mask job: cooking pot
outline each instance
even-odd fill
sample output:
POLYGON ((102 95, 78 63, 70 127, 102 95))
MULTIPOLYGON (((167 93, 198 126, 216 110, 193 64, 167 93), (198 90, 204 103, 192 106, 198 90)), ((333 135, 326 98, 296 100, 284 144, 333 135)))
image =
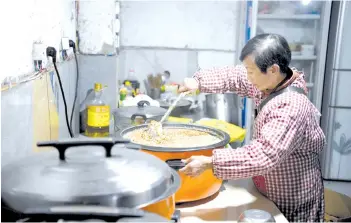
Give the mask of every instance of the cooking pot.
POLYGON ((240 125, 240 124, 241 110, 242 105, 241 104, 241 100, 239 96, 233 93, 227 93, 223 94, 206 94, 206 98, 205 102, 206 108, 206 113, 209 118, 217 119, 225 121, 236 125, 240 125))
MULTIPOLYGON (((175 148, 155 146, 143 145, 135 143, 131 143, 137 146, 140 146, 142 151, 154 155, 167 163, 171 167, 177 171, 185 165, 180 161, 196 155, 212 156, 212 151, 217 148, 224 148, 229 142, 230 138, 228 134, 220 130, 209 127, 191 124, 169 124, 163 124, 163 128, 192 129, 200 131, 204 131, 219 138, 221 142, 199 147, 189 146, 185 148, 175 148)), ((208 170, 196 178, 190 177, 182 173, 179 173, 181 178, 181 186, 175 195, 175 199, 176 203, 193 201, 203 199, 212 195, 219 191, 223 181, 214 176, 212 170, 208 170)), ((124 137, 129 133, 139 129, 147 128, 147 125, 140 125, 125 129, 121 132, 121 136, 124 137)))
POLYGON ((147 101, 141 101, 139 102, 138 102, 137 106, 129 106, 123 107, 116 109, 113 110, 112 114, 114 118, 115 128, 116 132, 124 129, 131 126, 147 123, 148 121, 153 120, 160 121, 163 116, 166 112, 167 110, 163 108, 154 106, 150 106, 150 103, 147 101))
POLYGON ((29 208, 35 208, 74 205, 93 205, 123 208, 134 208, 143 209, 161 216, 170 219, 175 211, 174 195, 180 185, 180 176, 166 164, 155 157, 136 150, 124 148, 114 144, 124 144, 129 141, 108 138, 102 139, 73 139, 38 143, 38 146, 51 146, 57 149, 40 153, 14 162, 2 168, 2 185, 1 190, 2 198, 8 207, 24 214, 29 208))

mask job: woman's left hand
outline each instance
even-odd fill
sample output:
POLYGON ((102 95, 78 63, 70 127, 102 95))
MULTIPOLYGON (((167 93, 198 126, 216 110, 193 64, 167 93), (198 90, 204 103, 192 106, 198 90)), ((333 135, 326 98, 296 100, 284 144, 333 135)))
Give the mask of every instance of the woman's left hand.
POLYGON ((185 160, 181 160, 186 164, 186 166, 178 171, 182 172, 189 176, 194 177, 198 176, 204 172, 204 171, 212 168, 212 157, 202 156, 193 156, 185 160))

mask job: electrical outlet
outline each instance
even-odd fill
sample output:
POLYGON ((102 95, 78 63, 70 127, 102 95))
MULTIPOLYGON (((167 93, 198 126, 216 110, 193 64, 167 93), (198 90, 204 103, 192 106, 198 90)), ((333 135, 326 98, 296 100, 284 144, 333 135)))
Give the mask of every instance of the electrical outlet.
POLYGON ((47 65, 46 48, 46 47, 43 43, 39 42, 35 42, 34 44, 33 42, 32 57, 34 69, 35 71, 39 71, 46 67, 47 65))
POLYGON ((32 59, 35 60, 44 60, 46 57, 46 46, 42 43, 34 43, 33 46, 32 55, 32 59))
POLYGON ((61 43, 62 49, 63 50, 68 50, 70 48, 69 43, 69 38, 65 37, 62 37, 61 43))

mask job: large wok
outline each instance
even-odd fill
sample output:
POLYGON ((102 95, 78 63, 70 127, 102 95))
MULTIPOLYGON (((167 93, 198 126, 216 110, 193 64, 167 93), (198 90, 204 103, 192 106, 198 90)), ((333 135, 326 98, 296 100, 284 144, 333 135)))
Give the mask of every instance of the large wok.
MULTIPOLYGON (((192 129, 200 131, 204 131, 219 138, 220 142, 199 147, 190 145, 186 148, 151 146, 138 144, 133 142, 136 146, 140 146, 142 151, 154 155, 167 163, 171 167, 177 171, 185 165, 180 160, 186 159, 192 156, 197 155, 211 156, 214 149, 223 148, 229 143, 230 138, 228 134, 220 130, 209 127, 192 124, 164 124, 162 128, 192 129)), ((194 178, 187 176, 182 173, 179 173, 181 178, 181 187, 175 194, 176 203, 199 200, 210 196, 218 192, 222 185, 222 181, 214 176, 212 170, 207 170, 198 177, 194 178)), ((130 127, 121 132, 121 137, 126 137, 127 134, 139 129, 147 128, 147 125, 140 125, 138 126, 130 127)))

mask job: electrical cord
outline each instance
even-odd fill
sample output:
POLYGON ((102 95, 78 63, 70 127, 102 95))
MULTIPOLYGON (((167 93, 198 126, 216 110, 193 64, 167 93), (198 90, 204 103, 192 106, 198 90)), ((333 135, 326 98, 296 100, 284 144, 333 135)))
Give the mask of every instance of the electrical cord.
POLYGON ((72 108, 70 120, 70 126, 72 129, 72 124, 73 120, 74 112, 76 105, 76 103, 78 95, 78 86, 79 74, 79 70, 77 58, 75 44, 72 40, 69 40, 69 46, 73 48, 73 50, 76 66, 76 81, 75 94, 73 103, 72 108))
POLYGON ((56 49, 53 47, 47 47, 46 53, 48 54, 46 55, 52 57, 52 61, 57 75, 61 92, 61 93, 63 100, 65 113, 65 117, 67 128, 69 132, 70 137, 73 138, 74 136, 71 129, 70 124, 69 126, 68 113, 67 104, 64 92, 62 83, 61 78, 56 65, 56 49))
POLYGON ((71 138, 75 137, 74 136, 71 129, 68 118, 68 113, 67 104, 65 96, 63 89, 61 78, 58 71, 56 64, 56 62, 52 63, 54 64, 55 71, 56 71, 59 82, 59 84, 61 92, 63 98, 65 113, 66 124, 71 138))

